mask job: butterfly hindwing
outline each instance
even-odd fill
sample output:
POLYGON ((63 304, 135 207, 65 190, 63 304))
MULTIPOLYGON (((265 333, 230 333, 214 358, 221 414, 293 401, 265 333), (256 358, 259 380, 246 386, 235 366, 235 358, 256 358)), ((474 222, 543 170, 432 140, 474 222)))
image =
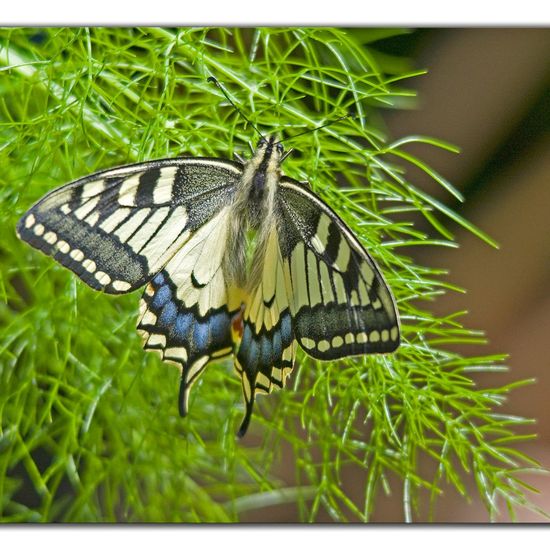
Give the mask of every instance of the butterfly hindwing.
POLYGON ((293 333, 290 303, 292 295, 292 291, 289 273, 285 266, 281 255, 276 228, 273 226, 268 236, 265 248, 259 250, 254 263, 259 266, 253 281, 242 316, 242 338, 235 357, 235 367, 241 377, 246 408, 246 413, 239 432, 241 436, 246 431, 252 411, 255 395, 259 393, 269 393, 276 388, 282 388, 293 367, 296 350, 296 344, 293 333))
POLYGON ((283 176, 278 193, 279 223, 283 256, 290 267, 291 278, 294 291, 292 306, 294 336, 306 353, 320 360, 331 360, 354 355, 395 351, 399 344, 399 329, 396 309, 390 292, 377 266, 343 221, 322 201, 304 186, 289 178, 283 176))
POLYGON ((186 415, 189 391, 204 369, 210 362, 231 354, 233 350, 231 327, 233 316, 240 311, 241 299, 238 291, 227 285, 224 270, 224 258, 226 250, 229 210, 227 206, 196 231, 167 264, 147 285, 141 303, 141 316, 137 327, 144 339, 144 348, 159 351, 163 359, 178 364, 182 370, 180 394, 180 414, 186 415))
POLYGON ((77 274, 82 280, 95 289, 114 294, 129 292, 144 285, 157 272, 186 241, 194 231, 214 215, 233 195, 243 168, 237 163, 215 159, 200 159, 170 159, 136 164, 99 172, 66 185, 49 193, 32 207, 18 222, 17 231, 20 238, 47 254, 77 274))

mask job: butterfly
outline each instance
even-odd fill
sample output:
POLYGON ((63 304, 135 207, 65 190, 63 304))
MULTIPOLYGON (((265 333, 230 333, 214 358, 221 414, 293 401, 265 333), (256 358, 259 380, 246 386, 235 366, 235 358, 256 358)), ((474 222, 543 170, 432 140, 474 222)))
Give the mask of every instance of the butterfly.
POLYGON ((179 411, 183 417, 187 413, 190 389, 209 364, 231 356, 241 381, 246 411, 238 435, 245 435, 250 421, 256 394, 283 388, 294 365, 298 345, 313 359, 332 360, 355 355, 393 352, 400 344, 399 318, 394 299, 376 264, 344 221, 306 185, 283 175, 280 166, 287 154, 275 137, 261 138, 251 159, 227 160, 215 158, 179 158, 143 162, 97 172, 49 192, 23 215, 17 225, 17 236, 75 273, 92 288, 110 294, 126 294, 144 286, 138 323, 145 350, 157 350, 164 361, 174 363, 181 368, 179 411))

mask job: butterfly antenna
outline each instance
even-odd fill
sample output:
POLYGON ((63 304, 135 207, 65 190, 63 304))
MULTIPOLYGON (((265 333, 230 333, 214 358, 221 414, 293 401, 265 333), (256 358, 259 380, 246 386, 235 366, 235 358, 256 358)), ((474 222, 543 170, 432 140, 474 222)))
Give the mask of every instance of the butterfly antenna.
POLYGON ((237 106, 231 99, 225 90, 216 78, 211 76, 206 80, 215 84, 220 90, 225 97, 233 107, 239 114, 239 115, 245 119, 260 136, 260 137, 264 138, 263 134, 259 130, 242 112, 237 106))
POLYGON ((281 143, 290 139, 293 139, 300 136, 313 132, 331 125, 337 122, 346 118, 355 116, 353 113, 349 112, 347 114, 332 120, 322 125, 304 131, 293 136, 290 136, 276 143, 281 143))

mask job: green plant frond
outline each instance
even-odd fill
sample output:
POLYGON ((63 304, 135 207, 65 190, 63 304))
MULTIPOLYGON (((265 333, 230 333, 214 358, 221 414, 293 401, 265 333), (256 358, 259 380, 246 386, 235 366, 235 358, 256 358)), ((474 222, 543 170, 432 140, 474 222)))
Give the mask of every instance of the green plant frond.
POLYGON ((520 480, 525 472, 541 471, 537 463, 514 446, 532 436, 520 430, 530 422, 502 409, 507 394, 529 380, 492 388, 477 388, 471 376, 480 372, 496 374, 504 370, 505 355, 464 357, 449 350, 456 344, 484 344, 483 333, 464 327, 461 311, 442 317, 432 314, 426 304, 446 292, 462 291, 439 270, 416 265, 400 252, 406 246, 457 247, 447 223, 456 223, 495 247, 493 239, 448 206, 414 186, 396 159, 418 167, 457 199, 463 198, 447 179, 405 149, 412 142, 458 152, 455 146, 429 136, 407 136, 390 142, 374 116, 380 108, 399 108, 415 94, 406 83, 421 74, 408 59, 377 53, 375 41, 404 31, 391 29, 271 28, 249 29, 156 28, 10 29, 0 30, 0 160, 2 168, 0 221, 4 230, 0 251, 0 512, 1 521, 144 522, 233 522, 246 519, 249 512, 262 509, 268 522, 272 506, 289 506, 300 520, 369 521, 381 493, 403 492, 403 521, 427 518, 420 511, 421 497, 430 501, 429 519, 437 519, 437 499, 449 486, 468 499, 468 480, 475 484, 490 519, 507 509, 512 519, 518 506, 537 510, 526 495, 534 489, 520 480), (192 392, 189 416, 181 420, 175 406, 179 373, 142 349, 135 327, 139 294, 113 298, 93 292, 71 274, 17 240, 14 229, 18 217, 46 191, 96 170, 140 160, 180 156, 225 156, 245 154, 258 137, 207 78, 213 74, 260 132, 280 134, 295 151, 283 165, 288 176, 309 181, 313 189, 342 216, 380 265, 396 297, 401 316, 403 343, 396 354, 320 363, 301 354, 286 390, 258 400, 250 432, 242 443, 234 435, 242 414, 240 385, 229 361, 207 370, 192 392), (441 236, 432 237, 405 220, 408 214, 420 212, 441 236), (297 135, 350 112, 356 114, 310 134, 297 135), (431 474, 418 467, 426 462, 434 466, 431 474))

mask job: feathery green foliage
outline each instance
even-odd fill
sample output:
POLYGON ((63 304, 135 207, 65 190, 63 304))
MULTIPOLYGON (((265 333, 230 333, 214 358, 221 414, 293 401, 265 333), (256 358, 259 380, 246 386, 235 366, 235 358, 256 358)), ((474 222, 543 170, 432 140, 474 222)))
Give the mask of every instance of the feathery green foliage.
POLYGON ((270 506, 285 504, 296 510, 295 520, 369 521, 379 493, 402 485, 404 520, 437 518, 437 496, 452 487, 467 498, 466 479, 472 475, 491 519, 504 503, 513 518, 517 506, 531 507, 520 474, 539 465, 515 448, 526 420, 498 411, 510 390, 524 382, 491 389, 477 389, 470 377, 473 371, 500 371, 504 356, 464 357, 447 349, 455 343, 483 343, 482 334, 463 327, 459 313, 442 319, 431 314, 426 303, 444 292, 460 290, 444 280, 444 272, 416 265, 399 251, 404 246, 455 246, 449 226, 456 222, 493 245, 490 238, 464 218, 411 183, 395 159, 418 166, 457 198, 461 197, 451 184, 406 150, 413 140, 456 151, 433 137, 413 136, 389 143, 378 123, 380 109, 407 106, 414 93, 406 87, 406 79, 421 74, 409 69, 407 60, 378 55, 369 42, 398 31, 318 29, 29 29, 0 30, 0 223, 2 228, 0 296, 0 517, 2 521, 232 522, 246 519, 249 511, 264 510, 264 521, 271 520, 270 506), (307 181, 343 217, 379 263, 397 299, 402 321, 403 343, 397 353, 322 364, 301 355, 286 390, 258 400, 249 435, 241 442, 234 437, 242 415, 240 384, 229 361, 209 368, 192 392, 188 418, 177 416, 178 371, 143 351, 135 328, 139 293, 117 298, 95 293, 66 270, 17 240, 14 229, 18 217, 48 190, 96 170, 136 161, 182 155, 230 157, 258 137, 206 78, 215 75, 254 124, 267 133, 284 131, 285 139, 352 111, 358 115, 289 142, 296 150, 283 166, 288 176, 307 181), (434 240, 403 219, 419 211, 441 236, 434 240), (423 494, 431 497, 430 514, 417 508, 423 494), (344 480, 353 474, 353 488, 344 480))

